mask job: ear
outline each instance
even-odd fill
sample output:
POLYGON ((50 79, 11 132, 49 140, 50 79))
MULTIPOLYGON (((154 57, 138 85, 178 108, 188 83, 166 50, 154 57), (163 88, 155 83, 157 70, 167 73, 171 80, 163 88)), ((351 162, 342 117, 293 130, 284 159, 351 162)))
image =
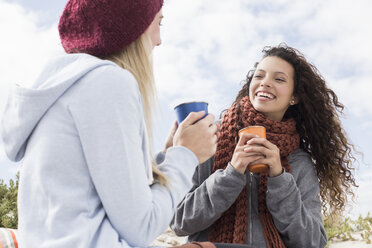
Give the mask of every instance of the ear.
POLYGON ((298 104, 299 100, 298 97, 292 96, 291 100, 290 101, 290 105, 293 105, 298 104))

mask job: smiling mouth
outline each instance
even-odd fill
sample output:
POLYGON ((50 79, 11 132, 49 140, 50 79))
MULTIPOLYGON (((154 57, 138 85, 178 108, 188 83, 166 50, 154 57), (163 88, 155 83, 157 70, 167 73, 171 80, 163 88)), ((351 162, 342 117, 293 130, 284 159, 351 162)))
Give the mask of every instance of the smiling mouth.
POLYGON ((276 98, 273 94, 266 92, 258 91, 255 95, 257 96, 255 97, 260 97, 265 98, 271 100, 275 99, 276 98))

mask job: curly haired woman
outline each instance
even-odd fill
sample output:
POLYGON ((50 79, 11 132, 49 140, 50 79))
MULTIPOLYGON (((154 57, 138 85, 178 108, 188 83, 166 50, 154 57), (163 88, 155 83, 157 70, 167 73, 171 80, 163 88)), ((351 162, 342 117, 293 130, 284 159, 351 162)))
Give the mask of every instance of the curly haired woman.
POLYGON ((348 141, 337 114, 343 112, 343 106, 315 67, 309 63, 299 51, 284 44, 274 47, 268 47, 263 50, 263 58, 247 76, 245 84, 238 94, 234 102, 223 118, 220 136, 215 156, 203 164, 198 166, 193 177, 194 186, 179 205, 170 226, 180 236, 189 235, 189 241, 212 241, 216 243, 228 243, 249 244, 253 247, 324 247, 328 241, 322 222, 322 208, 324 214, 340 214, 344 209, 348 194, 353 195, 352 186, 356 186, 352 171, 352 163, 355 159, 352 154, 353 147, 348 141), (238 130, 251 125, 265 126, 267 133, 267 139, 258 137, 252 134, 244 134, 238 139, 238 130), (266 164, 268 168, 267 172, 252 174, 247 169, 253 164, 266 164))

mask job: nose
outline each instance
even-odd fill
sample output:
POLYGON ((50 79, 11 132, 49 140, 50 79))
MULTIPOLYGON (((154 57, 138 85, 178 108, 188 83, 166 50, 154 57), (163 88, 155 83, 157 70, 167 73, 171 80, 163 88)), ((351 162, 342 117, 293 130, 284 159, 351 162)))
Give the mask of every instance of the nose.
POLYGON ((158 41, 152 42, 152 47, 150 48, 154 49, 156 47, 161 45, 161 40, 156 40, 158 41))
POLYGON ((265 77, 261 80, 260 85, 262 87, 269 87, 267 88, 271 87, 271 83, 269 78, 267 77, 265 77))
POLYGON ((156 45, 156 46, 160 46, 162 42, 161 39, 159 39, 156 45))

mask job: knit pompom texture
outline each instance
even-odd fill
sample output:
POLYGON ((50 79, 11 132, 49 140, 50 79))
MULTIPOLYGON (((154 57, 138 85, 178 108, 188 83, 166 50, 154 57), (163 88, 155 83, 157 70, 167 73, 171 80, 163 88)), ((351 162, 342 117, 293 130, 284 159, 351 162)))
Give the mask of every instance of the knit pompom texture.
POLYGON ((146 30, 162 7, 164 0, 69 0, 66 5, 59 22, 58 28, 61 41, 63 47, 67 53, 85 53, 97 56, 105 56, 119 51, 139 38, 146 30))

